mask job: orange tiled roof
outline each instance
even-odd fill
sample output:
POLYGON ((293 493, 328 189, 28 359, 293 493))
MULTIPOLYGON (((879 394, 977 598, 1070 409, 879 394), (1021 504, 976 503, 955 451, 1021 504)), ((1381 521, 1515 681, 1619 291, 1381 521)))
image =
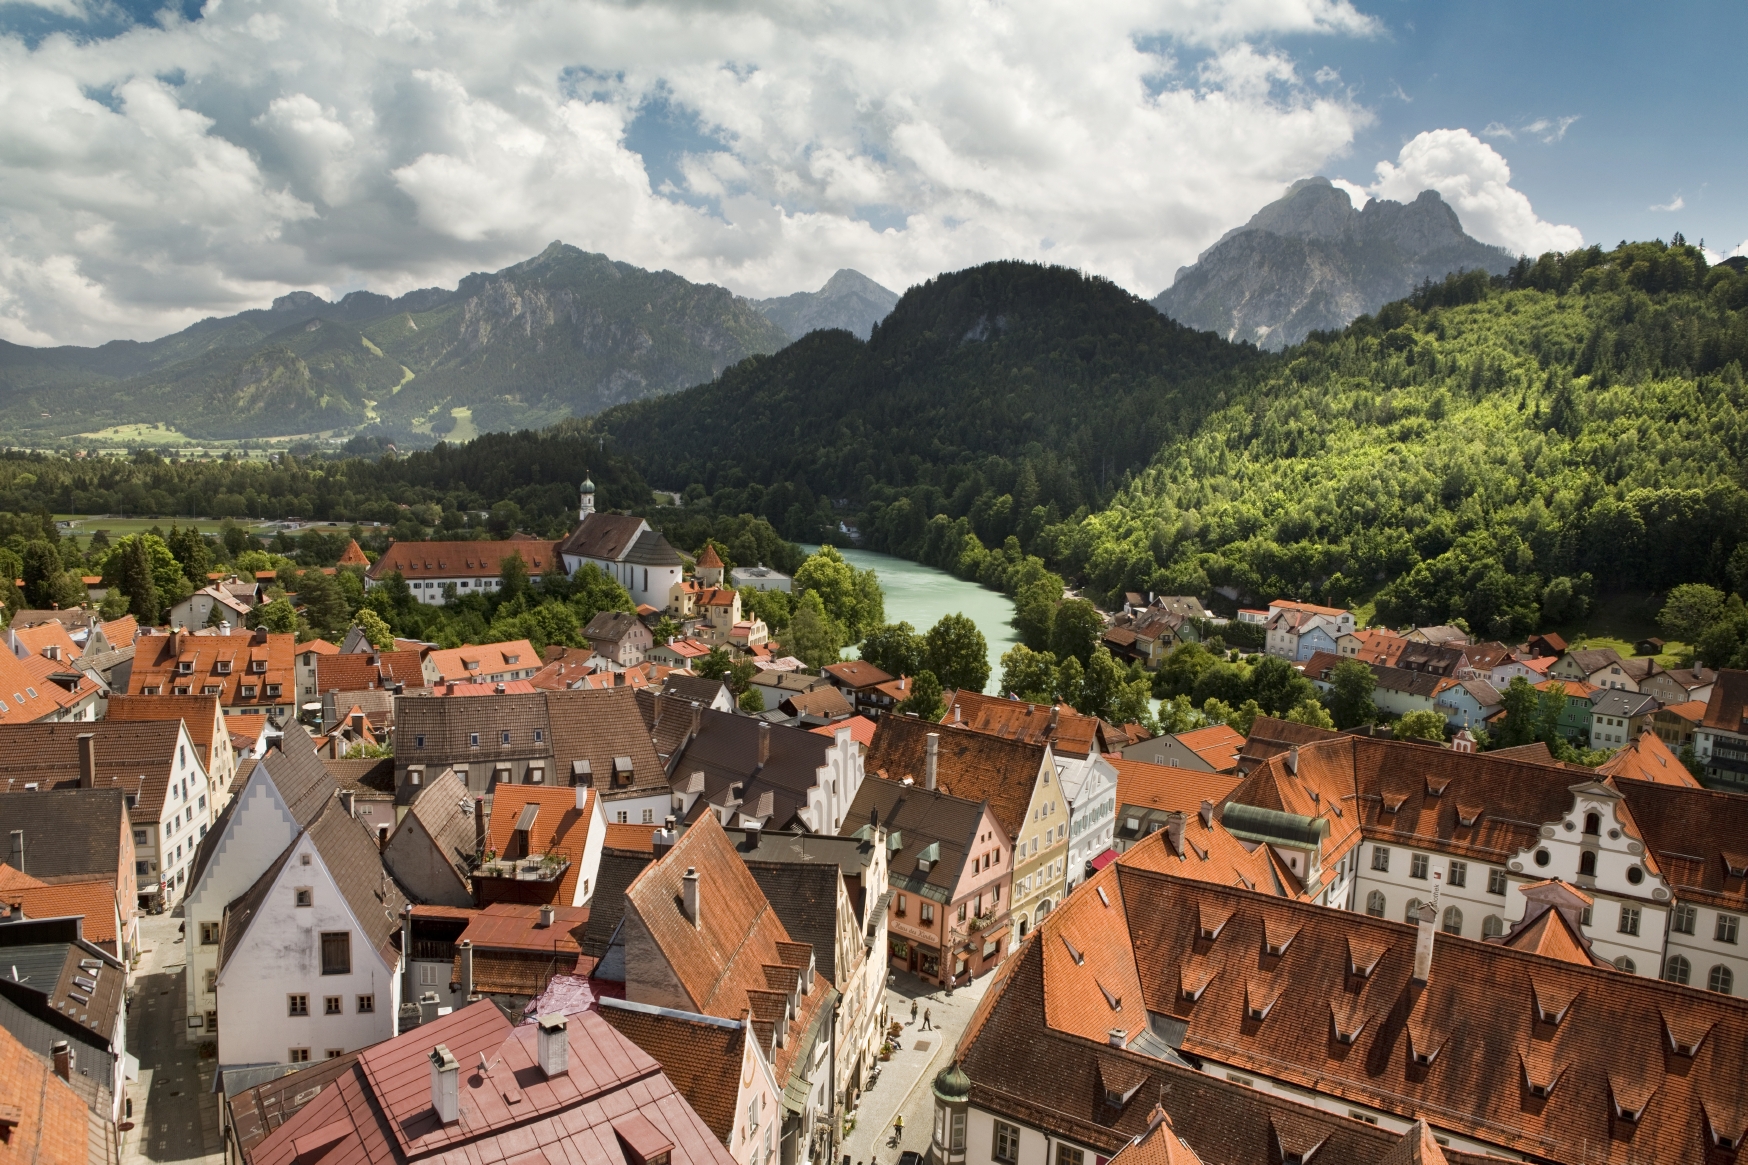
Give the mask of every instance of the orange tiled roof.
POLYGON ((841 728, 850 728, 852 739, 865 748, 871 747, 877 727, 874 721, 865 716, 856 715, 833 724, 816 726, 808 730, 820 735, 831 737, 841 728))
POLYGON ((31 1052, 7 1030, 0 1027, 0 1079, 6 1080, 8 1119, 14 1123, 9 1127, 7 1141, 0 1144, 0 1161, 69 1163, 107 1160, 107 1155, 94 1155, 87 1103, 51 1070, 50 1064, 31 1052))
POLYGON ((180 719, 186 725, 191 741, 195 745, 204 766, 211 768, 213 744, 221 732, 228 739, 219 698, 215 696, 187 695, 135 696, 111 694, 105 718, 113 721, 136 722, 180 719))
POLYGON ((654 853, 653 834, 661 826, 607 822, 604 846, 608 848, 648 853, 654 853))
POLYGON ((521 554, 530 575, 537 576, 559 564, 554 542, 529 539, 513 539, 504 541, 419 542, 395 542, 365 573, 373 580, 398 571, 406 580, 472 577, 499 577, 502 571, 502 561, 515 553, 521 554))
POLYGON ((3 862, 0 862, 0 895, 12 889, 26 889, 43 887, 47 884, 3 862))
POLYGON ((1686 768, 1675 753, 1654 732, 1646 730, 1596 769, 1598 776, 1627 778, 1698 789, 1703 786, 1686 768))
POLYGON ((425 657, 439 680, 449 682, 470 682, 482 677, 513 671, 527 671, 531 674, 541 668, 541 659, 527 639, 430 651, 425 657))
POLYGON ((341 566, 369 566, 371 562, 354 539, 349 539, 346 549, 339 558, 337 564, 341 566))
POLYGON ((317 692, 324 693, 330 691, 353 691, 389 687, 398 682, 411 688, 425 686, 423 663, 424 653, 420 650, 396 650, 396 651, 319 654, 315 662, 317 692))
POLYGON ((696 566, 702 568, 722 568, 724 564, 712 545, 707 543, 695 562, 696 566))
POLYGON ((0 650, 0 724, 21 724, 54 718, 98 690, 97 684, 86 673, 78 672, 79 681, 71 691, 48 677, 54 674, 72 673, 71 664, 49 660, 41 656, 29 656, 21 660, 8 651, 0 650))
POLYGON ((826 665, 821 671, 847 687, 854 689, 872 687, 892 682, 894 678, 871 664, 861 660, 848 660, 826 665))
POLYGON ((1183 833, 1175 838, 1168 826, 1142 839, 1120 856, 1117 861, 1171 875, 1285 897, 1296 896, 1302 888, 1298 880, 1266 844, 1249 849, 1222 826, 1217 809, 1205 819, 1197 806, 1184 811, 1183 833))
POLYGON ((0 888, 0 902, 10 907, 21 907, 25 918, 44 918, 74 916, 83 916, 82 934, 88 941, 99 944, 114 944, 118 938, 116 887, 113 880, 94 880, 28 887, 0 888))
POLYGON ((586 808, 578 809, 576 788, 531 785, 500 785, 495 793, 489 840, 489 847, 502 855, 508 848, 518 819, 525 805, 535 805, 539 809, 527 846, 530 854, 564 853, 571 863, 554 887, 551 903, 567 905, 574 900, 592 816, 598 804, 594 790, 587 790, 586 808))
POLYGON ((1038 705, 1015 699, 987 696, 978 692, 954 691, 940 723, 944 725, 1035 744, 1048 743, 1056 755, 1082 759, 1101 747, 1098 718, 1082 715, 1066 705, 1038 705))
POLYGON ((1117 771, 1117 805, 1195 813, 1204 799, 1219 805, 1239 787, 1242 778, 1229 771, 1208 772, 1141 761, 1114 754, 1106 758, 1117 771))
POLYGON ((51 649, 56 651, 60 662, 67 663, 78 658, 82 651, 73 641, 64 624, 56 620, 50 620, 43 623, 13 631, 17 641, 31 656, 42 656, 51 649))
POLYGON ((1228 725, 1211 725, 1178 734, 1176 739, 1219 772, 1227 772, 1236 769, 1239 754, 1242 750, 1246 739, 1228 725))
POLYGON ((171 634, 142 637, 138 642, 127 694, 214 694, 227 708, 268 707, 297 702, 295 667, 296 639, 294 634, 273 634, 262 631, 215 635, 171 634), (205 693, 209 686, 217 691, 205 693))

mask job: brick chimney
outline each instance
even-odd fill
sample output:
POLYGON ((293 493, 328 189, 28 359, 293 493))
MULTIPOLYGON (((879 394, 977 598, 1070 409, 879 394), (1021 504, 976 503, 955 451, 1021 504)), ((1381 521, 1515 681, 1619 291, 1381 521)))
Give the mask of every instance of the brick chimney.
POLYGON ((79 764, 79 787, 87 789, 96 789, 95 733, 85 732, 77 736, 79 764))
POLYGON ((355 811, 354 790, 339 790, 339 800, 343 813, 350 817, 356 817, 355 811))
POLYGON ((932 791, 937 788, 937 778, 938 756, 940 737, 938 733, 931 732, 926 735, 925 788, 932 791))
POLYGON ((1184 852, 1184 831, 1186 824, 1186 815, 1180 811, 1175 811, 1167 815, 1165 826, 1167 838, 1173 852, 1177 857, 1182 857, 1184 852))
POLYGON ((695 867, 689 867, 682 879, 682 902, 683 910, 690 922, 696 927, 701 927, 701 907, 699 877, 695 867))

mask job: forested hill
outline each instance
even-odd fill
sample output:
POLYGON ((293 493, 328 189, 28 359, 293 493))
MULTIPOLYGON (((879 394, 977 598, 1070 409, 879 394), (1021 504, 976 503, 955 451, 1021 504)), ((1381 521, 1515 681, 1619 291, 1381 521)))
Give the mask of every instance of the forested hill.
POLYGON ((1234 370, 1263 358, 1255 350, 1180 326, 1112 283, 1064 269, 1019 262, 998 262, 939 277, 909 291, 865 343, 844 331, 817 332, 776 354, 745 360, 708 385, 611 410, 589 422, 613 450, 631 456, 654 484, 679 489, 697 484, 733 513, 748 508, 780 522, 792 537, 816 539, 850 514, 832 508, 834 498, 866 506, 882 488, 916 489, 929 512, 965 513, 978 495, 1015 492, 1022 517, 1038 507, 1037 526, 1099 504, 1159 449, 1225 403, 1221 386, 1234 370))
POLYGON ((1080 525, 1046 532, 1042 549, 1098 588, 1200 593, 1223 584, 1258 598, 1290 593, 1343 603, 1375 594, 1378 618, 1395 625, 1463 618, 1480 634, 1518 634, 1574 617, 1591 588, 1648 591, 1692 581, 1738 590, 1748 586, 1748 496, 1744 492, 1748 399, 1748 278, 1734 267, 1708 268, 1697 248, 1650 243, 1545 256, 1497 279, 1478 272, 1454 276, 1337 333, 1316 334, 1275 364, 1257 366, 1249 392, 1165 448, 1109 508, 1080 525))

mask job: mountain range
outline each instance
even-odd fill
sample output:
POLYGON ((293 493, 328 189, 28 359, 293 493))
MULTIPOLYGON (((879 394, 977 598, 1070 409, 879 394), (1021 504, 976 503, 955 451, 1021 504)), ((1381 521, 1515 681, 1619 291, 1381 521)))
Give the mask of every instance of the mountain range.
POLYGON ((709 380, 750 355, 775 352, 812 327, 843 327, 865 336, 897 297, 854 271, 839 271, 820 291, 755 302, 665 271, 656 273, 556 242, 539 255, 497 272, 468 275, 454 290, 426 288, 394 298, 359 290, 333 303, 306 291, 282 296, 270 307, 203 321, 151 342, 117 341, 97 347, 33 348, 0 342, 0 437, 19 444, 44 443, 125 426, 165 424, 194 439, 233 439, 368 430, 413 443, 481 431, 537 427, 709 380))
POLYGON ((1347 193, 1320 176, 1297 181, 1282 198, 1262 208, 1246 223, 1228 232, 1189 266, 1180 268, 1171 287, 1150 301, 1158 310, 1191 327, 1215 331, 1227 338, 1278 351, 1317 330, 1339 330, 1358 317, 1409 294, 1418 286, 1461 270, 1482 270, 1495 275, 1507 272, 1516 257, 1504 249, 1479 242, 1465 233, 1456 214, 1435 191, 1425 190, 1411 203, 1374 199, 1357 211, 1347 193))

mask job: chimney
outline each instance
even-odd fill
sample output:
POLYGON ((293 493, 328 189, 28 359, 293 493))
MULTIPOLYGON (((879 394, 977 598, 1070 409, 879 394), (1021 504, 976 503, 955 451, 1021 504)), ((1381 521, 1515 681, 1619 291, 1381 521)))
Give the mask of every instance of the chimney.
POLYGON ((591 787, 586 785, 574 785, 576 807, 579 812, 586 811, 591 787))
POLYGON ((476 998, 474 987, 474 956, 472 940, 462 939, 458 944, 460 959, 461 991, 465 999, 471 1000, 476 998))
POLYGON ((483 795, 476 795, 473 800, 473 811, 476 853, 482 856, 488 847, 488 842, 485 807, 483 795))
POLYGON ((665 692, 658 690, 653 696, 653 728, 659 728, 665 703, 665 692))
POLYGON ((60 1040, 54 1042, 51 1047, 51 1056, 54 1073, 65 1081, 69 1081, 75 1065, 75 1054, 68 1041, 60 1040))
POLYGON ((79 779, 79 787, 87 789, 96 789, 95 733, 86 732, 78 735, 79 779))
POLYGON ((694 700, 691 705, 691 719, 689 732, 692 737, 696 737, 701 728, 702 714, 702 706, 694 700))
POLYGON ((1210 799, 1204 799, 1200 805, 1198 814, 1204 828, 1211 829, 1213 817, 1214 804, 1210 799))
POLYGON ((770 744, 770 722, 761 720, 758 726, 758 766, 762 767, 769 760, 770 744))
POLYGON ((11 847, 9 853, 8 864, 22 873, 25 869, 25 853, 24 830, 15 828, 11 833, 11 847))
POLYGON ((539 1066, 548 1079, 568 1074, 568 1018, 562 1014, 545 1014, 538 1017, 537 1053, 539 1066))
POLYGON ((354 790, 340 790, 339 799, 342 810, 348 817, 355 817, 354 798, 354 790))
POLYGON ((1108 1041, 1111 1046, 1117 1048, 1124 1048, 1126 1045, 1127 1034, 1126 1029, 1110 1029, 1108 1033, 1108 1041))
POLYGON ((1429 980, 1436 930, 1437 908, 1431 902, 1422 904, 1419 910, 1412 977, 1413 981, 1424 986, 1429 980))
POLYGON ((337 730, 329 736, 328 745, 328 753, 329 759, 340 759, 340 752, 338 730, 337 730))
POLYGON ((655 858, 659 859, 665 855, 677 841, 676 826, 676 816, 668 815, 665 819, 663 828, 654 832, 652 836, 652 851, 655 858))
POLYGON ((748 852, 756 851, 760 843, 762 832, 762 822, 753 819, 745 828, 745 844, 748 852))
POLYGON ((439 1043, 430 1053, 432 1106, 442 1124, 448 1125, 459 1119, 459 1063, 446 1046, 439 1043))
POLYGON ((1299 750, 1297 745, 1293 745, 1288 752, 1286 760, 1286 767, 1290 773, 1297 774, 1299 763, 1299 750))
POLYGON ((433 991, 429 991, 420 995, 418 999, 418 1007, 421 1025, 435 1022, 440 1004, 439 996, 433 991))
POLYGON ((542 904, 539 908, 536 926, 540 928, 549 928, 553 926, 555 917, 555 908, 550 904, 542 904))
POLYGON ((410 903, 405 903, 401 912, 402 995, 403 1000, 412 1000, 414 996, 413 940, 412 933, 412 907, 410 903))
POLYGON ((684 912, 695 928, 701 926, 699 886, 699 877, 695 867, 689 867, 682 880, 682 903, 684 912))
POLYGON ((937 788, 937 774, 939 742, 940 738, 938 733, 930 732, 926 736, 925 788, 932 791, 937 788))
POLYGON ((1180 811, 1174 811, 1167 816, 1165 827, 1168 841, 1175 855, 1182 858, 1184 852, 1183 837, 1186 821, 1185 815, 1180 811))

